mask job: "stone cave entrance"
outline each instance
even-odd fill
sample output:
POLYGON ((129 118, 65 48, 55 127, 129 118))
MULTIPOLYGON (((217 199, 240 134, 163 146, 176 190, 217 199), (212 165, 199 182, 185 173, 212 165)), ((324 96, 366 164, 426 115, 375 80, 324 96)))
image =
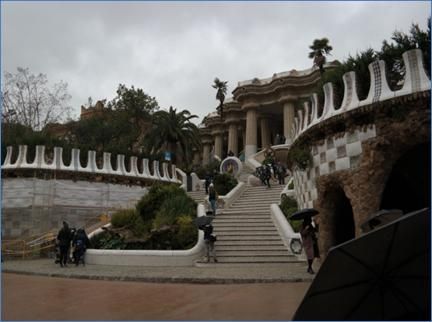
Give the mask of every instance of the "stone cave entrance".
POLYGON ((335 246, 351 239, 355 238, 355 227, 352 208, 351 204, 349 200, 341 187, 338 187, 333 190, 327 194, 326 200, 327 208, 332 219, 331 222, 331 229, 332 241, 331 246, 335 246))
POLYGON ((422 208, 430 207, 430 200, 431 192, 430 185, 431 171, 430 167, 431 163, 430 156, 430 140, 429 142, 418 145, 408 151, 397 160, 393 167, 392 171, 389 176, 381 200, 381 209, 401 209, 405 214, 422 208))

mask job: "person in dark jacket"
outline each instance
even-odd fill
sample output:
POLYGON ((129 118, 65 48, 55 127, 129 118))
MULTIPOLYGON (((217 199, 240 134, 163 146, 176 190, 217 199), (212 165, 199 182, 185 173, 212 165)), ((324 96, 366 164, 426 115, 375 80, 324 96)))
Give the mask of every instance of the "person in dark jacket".
POLYGON ((210 257, 213 256, 214 261, 216 264, 217 260, 216 255, 214 247, 214 244, 216 240, 216 236, 213 235, 213 226, 210 224, 208 224, 203 227, 204 235, 204 239, 206 246, 206 254, 207 262, 211 261, 210 260, 210 257))
POLYGON ((209 187, 208 197, 209 201, 213 214, 213 216, 216 216, 216 204, 218 199, 218 195, 216 191, 213 183, 211 183, 209 187))
POLYGON ((317 244, 316 229, 312 224, 312 217, 306 217, 302 223, 302 227, 300 232, 302 240, 308 263, 308 267, 307 272, 314 275, 314 272, 312 268, 312 264, 315 257, 319 257, 319 252, 317 244))
POLYGON ((67 263, 72 234, 67 222, 63 221, 63 226, 59 232, 57 236, 58 243, 60 250, 60 257, 59 262, 61 267, 66 266, 67 266, 67 263))
POLYGON ((72 244, 74 248, 73 256, 75 265, 78 266, 80 261, 85 265, 84 254, 85 256, 86 249, 90 246, 90 242, 88 237, 84 229, 80 228, 76 233, 73 239, 72 244))

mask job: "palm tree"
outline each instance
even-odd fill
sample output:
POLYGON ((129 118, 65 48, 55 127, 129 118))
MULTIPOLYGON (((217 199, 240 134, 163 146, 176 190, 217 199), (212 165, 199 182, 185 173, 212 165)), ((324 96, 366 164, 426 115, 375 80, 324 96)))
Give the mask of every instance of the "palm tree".
POLYGON ((214 84, 211 86, 216 89, 217 89, 216 98, 216 99, 220 101, 220 104, 217 109, 220 113, 222 119, 223 115, 223 104, 227 90, 227 81, 220 81, 219 78, 216 77, 214 80, 214 84))
POLYGON ((201 145, 198 127, 190 121, 191 119, 199 117, 196 115, 192 115, 188 110, 184 110, 177 113, 177 110, 171 106, 168 111, 158 111, 153 114, 152 127, 144 142, 148 152, 154 154, 166 151, 170 152, 173 155, 172 160, 176 164, 178 148, 182 152, 186 162, 191 163, 193 147, 200 149, 201 145))
POLYGON ((321 39, 315 39, 312 45, 308 47, 312 50, 309 54, 309 58, 314 59, 314 65, 318 66, 320 69, 321 73, 324 72, 323 65, 325 64, 326 60, 324 56, 325 55, 329 55, 333 48, 328 44, 329 42, 328 38, 323 38, 321 39))

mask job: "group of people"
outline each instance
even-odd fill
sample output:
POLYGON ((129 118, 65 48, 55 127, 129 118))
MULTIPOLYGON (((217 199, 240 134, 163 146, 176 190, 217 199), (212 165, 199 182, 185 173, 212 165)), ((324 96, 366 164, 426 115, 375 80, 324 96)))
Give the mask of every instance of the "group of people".
POLYGON ((287 174, 287 170, 285 166, 279 161, 275 162, 275 151, 271 147, 267 147, 264 153, 264 158, 263 165, 256 169, 256 175, 261 181, 265 185, 270 189, 270 179, 273 177, 278 180, 279 185, 285 184, 285 178, 287 174))
POLYGON ((66 267, 68 262, 69 262, 71 246, 72 246, 72 261, 77 267, 81 261, 83 265, 85 265, 84 254, 85 256, 86 249, 90 246, 90 242, 88 236, 83 228, 76 230, 69 228, 68 223, 64 221, 63 226, 58 233, 56 241, 57 254, 56 263, 59 263, 61 267, 66 267))

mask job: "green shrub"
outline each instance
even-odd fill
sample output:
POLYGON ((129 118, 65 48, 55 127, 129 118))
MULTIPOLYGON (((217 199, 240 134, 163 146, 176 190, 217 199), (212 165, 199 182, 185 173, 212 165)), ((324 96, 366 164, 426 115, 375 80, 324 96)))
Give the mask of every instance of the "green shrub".
POLYGON ((217 174, 214 178, 213 182, 215 187, 216 192, 220 195, 225 195, 229 193, 237 184, 238 183, 236 179, 232 176, 226 173, 222 174, 217 174))
POLYGON ((288 188, 290 190, 294 189, 294 181, 293 180, 289 183, 288 188))
POLYGON ((136 212, 135 209, 124 209, 116 212, 112 215, 111 219, 111 223, 114 228, 116 228, 129 227, 133 225, 137 218, 138 217, 136 212))
POLYGON ((177 218, 176 222, 178 229, 176 236, 177 249, 188 249, 193 247, 197 243, 198 235, 198 230, 196 226, 193 221, 193 218, 189 216, 181 216, 177 218))
POLYGON ((295 146, 289 150, 287 158, 287 162, 288 168, 292 169, 295 164, 299 169, 304 171, 305 170, 312 165, 312 156, 310 152, 310 148, 306 146, 295 146))
POLYGON ((294 212, 298 211, 298 205, 295 199, 291 197, 283 196, 282 201, 280 205, 280 208, 295 232, 299 232, 300 228, 301 228, 302 222, 301 220, 295 221, 289 219, 289 218, 294 212))
POLYGON ((93 248, 98 249, 124 249, 125 245, 123 238, 119 235, 108 231, 104 231, 104 232, 98 234, 94 236, 90 239, 90 242, 93 248))
POLYGON ((210 163, 204 166, 201 166, 196 169, 195 172, 200 179, 204 179, 207 174, 210 175, 212 175, 216 173, 219 173, 220 166, 220 162, 214 159, 210 162, 210 163))
POLYGON ((137 213, 141 216, 144 221, 148 221, 154 219, 159 209, 164 201, 177 195, 182 195, 187 197, 186 192, 177 185, 173 184, 168 185, 158 184, 154 184, 151 188, 147 194, 137 203, 136 207, 137 213))
POLYGON ((148 235, 149 237, 152 226, 152 221, 149 221, 145 222, 141 217, 137 215, 137 217, 134 223, 131 228, 132 233, 137 237, 142 238, 148 238, 148 235))
POLYGON ((164 200, 153 221, 153 228, 158 229, 165 225, 173 225, 176 221, 177 217, 186 215, 192 217, 196 212, 196 204, 194 200, 185 195, 179 195, 175 195, 171 198, 164 200))

